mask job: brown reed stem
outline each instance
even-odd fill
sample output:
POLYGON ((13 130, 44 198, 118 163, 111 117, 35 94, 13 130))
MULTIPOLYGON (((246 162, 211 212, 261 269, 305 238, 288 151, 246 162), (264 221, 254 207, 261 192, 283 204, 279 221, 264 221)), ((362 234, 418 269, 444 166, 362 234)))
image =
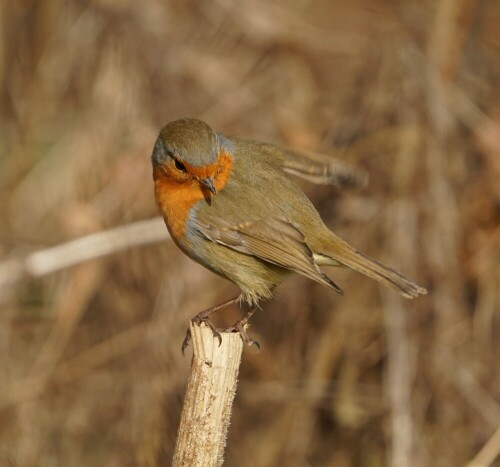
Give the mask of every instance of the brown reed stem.
POLYGON ((172 467, 188 466, 193 467, 214 467, 222 465, 233 400, 235 395, 242 350, 242 341, 238 333, 221 333, 222 341, 220 345, 218 339, 214 337, 212 331, 205 325, 198 325, 191 322, 190 327, 194 353, 184 401, 172 467))

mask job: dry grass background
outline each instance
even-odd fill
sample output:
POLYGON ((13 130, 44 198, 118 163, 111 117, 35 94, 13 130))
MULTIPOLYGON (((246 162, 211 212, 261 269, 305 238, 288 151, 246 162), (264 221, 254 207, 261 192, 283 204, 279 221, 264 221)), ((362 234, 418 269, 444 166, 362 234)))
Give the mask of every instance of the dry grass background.
MULTIPOLYGON (((235 293, 234 287, 191 262, 167 241, 121 252, 38 277, 17 277, 16 262, 30 253, 82 236, 155 216, 149 156, 158 130, 166 121, 186 116, 202 118, 224 133, 334 153, 369 171, 372 183, 363 192, 339 194, 330 189, 303 185, 330 227, 359 248, 394 265, 429 288, 429 296, 410 302, 378 287, 375 283, 348 271, 329 271, 346 292, 344 298, 301 278, 295 278, 254 318, 251 332, 261 343, 263 352, 245 351, 225 466, 425 466, 500 465, 500 295, 500 4, 489 0, 383 1, 181 1, 3 1, 0 5, 0 270, 0 466, 139 466, 170 465, 189 362, 179 349, 190 315, 235 293)), ((219 323, 235 320, 236 309, 221 314, 219 323)))

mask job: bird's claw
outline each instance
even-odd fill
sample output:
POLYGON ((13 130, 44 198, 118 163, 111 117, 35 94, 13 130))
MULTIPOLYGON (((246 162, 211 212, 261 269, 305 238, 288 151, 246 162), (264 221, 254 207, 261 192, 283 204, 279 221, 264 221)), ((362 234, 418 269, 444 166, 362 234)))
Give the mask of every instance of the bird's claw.
POLYGON ((257 341, 249 337, 246 332, 236 331, 232 331, 234 332, 238 332, 241 338, 244 343, 251 347, 255 347, 258 353, 261 349, 260 343, 257 341))
POLYGON ((210 321, 206 321, 205 323, 211 330, 213 334, 213 337, 217 339, 218 341, 219 348, 222 343, 222 340, 221 331, 223 332, 223 330, 220 330, 214 325, 210 321))
MULTIPOLYGON (((192 319, 192 323, 199 325, 203 323, 212 331, 213 335, 218 341, 218 346, 222 345, 222 339, 221 332, 224 332, 224 330, 221 330, 214 325, 207 317, 203 316, 197 316, 192 319)), ((186 335, 183 341, 181 349, 183 356, 186 349, 189 345, 191 341, 192 337, 189 327, 186 332, 186 335)))
POLYGON ((191 340, 191 332, 189 328, 188 328, 186 332, 185 338, 184 338, 181 349, 183 357, 185 354, 185 349, 188 347, 191 340))
MULTIPOLYGON (((202 322, 212 331, 214 338, 217 338, 219 347, 222 343, 222 338, 221 333, 238 333, 244 343, 251 347, 254 346, 259 353, 261 348, 259 342, 250 338, 247 333, 247 329, 249 325, 249 320, 255 311, 255 307, 251 310, 241 319, 232 326, 225 329, 219 329, 208 319, 209 315, 214 309, 213 307, 212 309, 206 310, 200 313, 191 320, 194 324, 200 325, 202 322)), ((181 349, 183 355, 192 338, 190 329, 188 327, 181 349)))
POLYGON ((224 331, 229 332, 234 332, 239 334, 241 338, 244 343, 251 347, 253 346, 257 348, 257 352, 260 352, 261 347, 258 341, 250 338, 247 333, 247 329, 249 325, 248 322, 250 318, 253 314, 255 310, 250 310, 252 311, 248 313, 244 317, 229 328, 224 331))

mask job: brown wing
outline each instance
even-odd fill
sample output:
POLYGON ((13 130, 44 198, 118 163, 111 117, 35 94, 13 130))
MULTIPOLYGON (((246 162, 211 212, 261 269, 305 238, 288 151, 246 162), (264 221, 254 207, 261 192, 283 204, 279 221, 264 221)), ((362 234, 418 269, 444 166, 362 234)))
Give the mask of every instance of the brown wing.
POLYGON ((274 156, 281 166, 283 170, 291 174, 302 178, 312 183, 324 185, 332 185, 339 189, 343 189, 360 188, 366 186, 368 179, 367 174, 363 171, 355 168, 344 162, 329 156, 311 151, 299 150, 284 148, 270 144, 266 144, 260 143, 261 148, 274 156))
POLYGON ((203 236, 209 240, 245 254, 254 256, 268 262, 296 272, 331 288, 342 295, 342 290, 328 277, 322 272, 314 260, 312 252, 305 241, 303 234, 288 220, 281 218, 273 218, 241 222, 232 222, 213 217, 204 216, 204 218, 194 220, 195 226, 203 236))

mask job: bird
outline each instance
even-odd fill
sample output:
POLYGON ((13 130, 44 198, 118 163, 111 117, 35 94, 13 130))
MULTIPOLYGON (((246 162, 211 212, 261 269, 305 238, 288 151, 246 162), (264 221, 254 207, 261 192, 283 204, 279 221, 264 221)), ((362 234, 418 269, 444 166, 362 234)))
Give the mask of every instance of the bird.
MULTIPOLYGON (((270 300, 278 286, 295 272, 342 294, 342 289, 320 268, 330 266, 348 267, 370 277, 410 299, 426 294, 426 290, 404 275, 359 251, 331 231, 325 224, 310 200, 294 181, 292 175, 314 183, 334 186, 340 189, 366 185, 366 175, 327 155, 285 148, 273 144, 226 136, 213 130, 207 123, 195 118, 184 118, 169 122, 163 127, 155 143, 151 158, 152 162, 155 200, 173 241, 188 257, 237 285, 241 291, 238 296, 202 311, 192 318, 195 323, 206 323, 220 340, 220 330, 208 319, 215 311, 238 302, 249 304, 250 311, 234 325, 224 331, 239 332, 243 340, 250 345, 259 345, 246 334, 249 320, 261 300, 270 300)), ((183 353, 190 340, 189 330, 182 346, 183 353)))

